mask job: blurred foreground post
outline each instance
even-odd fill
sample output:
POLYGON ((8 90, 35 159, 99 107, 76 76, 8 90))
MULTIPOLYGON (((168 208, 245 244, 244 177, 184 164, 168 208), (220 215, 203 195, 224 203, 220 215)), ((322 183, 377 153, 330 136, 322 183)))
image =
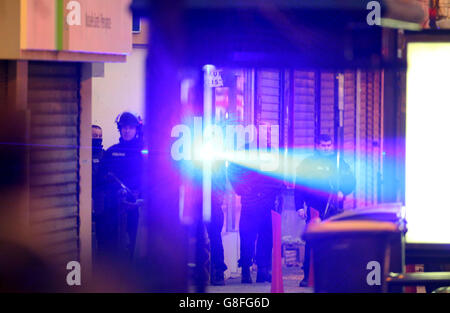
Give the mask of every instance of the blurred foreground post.
POLYGON ((145 275, 145 291, 158 292, 187 292, 187 261, 186 257, 187 239, 179 217, 179 200, 180 179, 178 170, 174 161, 171 156, 171 133, 172 127, 180 123, 180 84, 178 74, 180 57, 183 53, 181 43, 182 34, 180 25, 181 1, 168 0, 166 1, 152 1, 150 6, 150 1, 136 1, 133 5, 134 13, 142 16, 149 17, 150 29, 150 40, 146 71, 146 106, 145 141, 148 145, 148 155, 145 161, 144 178, 144 189, 145 207, 142 214, 143 230, 142 235, 146 250, 137 261, 140 269, 140 275, 145 275))

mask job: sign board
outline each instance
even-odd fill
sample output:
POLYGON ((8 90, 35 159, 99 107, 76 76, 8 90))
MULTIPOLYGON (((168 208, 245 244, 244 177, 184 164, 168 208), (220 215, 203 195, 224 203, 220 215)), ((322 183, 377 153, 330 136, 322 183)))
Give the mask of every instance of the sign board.
POLYGON ((132 48, 132 16, 129 8, 131 0, 21 0, 21 50, 29 50, 60 51, 107 54, 120 54, 124 55, 130 53, 132 48))
POLYGON ((211 70, 207 76, 206 81, 207 82, 205 82, 208 87, 222 87, 223 85, 223 80, 221 75, 221 71, 217 70, 212 70, 212 72, 211 70))

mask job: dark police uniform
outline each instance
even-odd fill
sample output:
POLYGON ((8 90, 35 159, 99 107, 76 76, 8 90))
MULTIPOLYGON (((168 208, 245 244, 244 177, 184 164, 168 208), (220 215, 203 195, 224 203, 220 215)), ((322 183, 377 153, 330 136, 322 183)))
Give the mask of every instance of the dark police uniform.
POLYGON ((225 162, 219 161, 213 162, 212 175, 211 213, 211 221, 206 224, 210 243, 211 263, 211 284, 216 285, 223 285, 223 274, 227 267, 224 261, 224 251, 221 233, 224 223, 224 216, 222 208, 225 192, 226 177, 225 162))
POLYGON ((92 228, 93 238, 92 242, 94 250, 93 258, 96 259, 98 250, 97 243, 97 225, 96 227, 97 219, 97 213, 103 211, 103 204, 104 206, 102 195, 99 189, 100 184, 101 184, 99 172, 100 170, 100 163, 103 157, 104 151, 101 138, 93 138, 92 141, 92 228))
POLYGON ((275 179, 239 165, 233 163, 229 165, 228 173, 229 179, 235 191, 241 198, 241 211, 239 227, 240 239, 240 256, 239 265, 243 270, 243 281, 244 279, 244 271, 248 270, 254 259, 258 267, 258 274, 261 272, 268 272, 271 267, 272 251, 273 240, 272 235, 272 225, 271 210, 275 209, 275 202, 277 197, 283 189, 283 184, 275 179), (257 239, 256 250, 255 256, 255 242, 257 239))
POLYGON ((121 256, 132 257, 134 252, 137 234, 138 218, 138 206, 135 201, 141 198, 142 176, 142 168, 143 164, 142 155, 142 141, 137 138, 130 141, 125 141, 121 138, 119 143, 109 148, 105 153, 102 160, 100 168, 100 174, 102 178, 102 191, 104 195, 104 208, 103 212, 99 213, 97 219, 97 233, 99 253, 108 257, 121 256))
POLYGON ((105 152, 102 145, 102 138, 96 138, 92 140, 92 188, 93 210, 93 214, 95 218, 96 212, 101 212, 103 205, 102 200, 99 195, 99 191, 98 189, 101 183, 100 173, 99 175, 101 161, 105 152))
MULTIPOLYGON (((311 219, 311 207, 319 212, 321 220, 325 220, 343 211, 343 200, 336 202, 336 195, 339 190, 345 196, 349 194, 355 189, 355 179, 348 164, 341 158, 339 168, 339 174, 337 168, 337 154, 327 156, 317 153, 312 156, 305 159, 300 165, 297 170, 295 194, 295 198, 296 210, 303 209, 305 203, 307 208, 306 215, 306 223, 309 223, 311 219)), ((305 260, 303 265, 305 282, 309 277, 310 247, 306 241, 305 252, 305 260)))

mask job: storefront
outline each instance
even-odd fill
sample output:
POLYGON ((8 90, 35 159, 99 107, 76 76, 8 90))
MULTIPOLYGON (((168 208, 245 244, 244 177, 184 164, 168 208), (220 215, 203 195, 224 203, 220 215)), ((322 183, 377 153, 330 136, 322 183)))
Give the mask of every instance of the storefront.
MULTIPOLYGON (((287 186, 285 206, 287 219, 296 217, 293 202, 293 172, 304 157, 311 153, 319 134, 329 134, 356 177, 356 190, 345 202, 345 209, 370 207, 387 200, 383 196, 386 180, 385 152, 390 152, 392 128, 386 127, 392 120, 389 114, 400 102, 401 96, 387 94, 384 89, 395 80, 396 72, 385 80, 389 66, 399 66, 397 44, 386 44, 384 31, 366 25, 365 7, 356 1, 341 15, 338 6, 322 15, 312 0, 289 9, 264 8, 286 23, 278 24, 250 4, 244 14, 234 7, 223 13, 215 6, 193 1, 185 11, 168 1, 155 9, 158 14, 154 16, 151 53, 146 63, 148 82, 141 80, 135 86, 141 97, 134 97, 129 105, 139 104, 146 89, 146 108, 138 107, 146 116, 146 134, 149 146, 145 177, 147 212, 141 219, 151 231, 144 235, 149 249, 143 259, 148 264, 145 274, 152 278, 150 289, 161 291, 185 291, 187 286, 185 221, 201 224, 201 219, 183 220, 182 210, 187 208, 190 200, 178 168, 167 153, 173 140, 172 127, 197 114, 204 116, 203 98, 196 94, 204 88, 200 69, 206 64, 215 64, 223 73, 223 85, 214 87, 213 102, 216 119, 227 119, 236 124, 262 126, 279 126, 279 136, 270 143, 288 151, 299 151, 286 164, 284 180, 287 186), (189 93, 184 92, 182 72, 193 67, 198 86, 193 89, 193 103, 189 93), (173 28, 165 28, 167 20, 178 21, 188 21, 186 29, 174 22, 173 28), (396 55, 389 59, 385 53, 396 55)), ((91 124, 107 122, 114 128, 113 120, 133 86, 126 75, 144 66, 145 53, 139 51, 138 61, 124 71, 119 66, 101 67, 92 63, 125 62, 133 47, 131 32, 130 0, 122 0, 112 7, 109 0, 59 1, 3 0, 0 14, 0 40, 9 43, 0 47, 0 110, 22 116, 22 124, 16 127, 23 130, 26 201, 21 220, 51 259, 60 264, 79 259, 89 274, 92 261, 91 234, 91 124), (100 114, 110 106, 109 116, 100 114), (107 70, 114 70, 115 77, 108 76, 107 70)), ((231 190, 226 204, 225 247, 235 255, 226 257, 231 270, 237 264, 239 201, 231 190)), ((135 11, 146 16, 150 11, 140 8, 135 11)), ((414 25, 418 20, 415 15, 408 20, 414 25)), ((193 210, 203 207, 201 199, 193 210)), ((391 37, 399 35, 393 30, 391 37)))
POLYGON ((18 125, 17 129, 23 128, 26 141, 25 161, 26 177, 24 185, 28 203, 23 209, 21 222, 51 260, 64 265, 73 260, 80 261, 90 274, 91 266, 91 124, 93 85, 92 62, 125 62, 132 46, 132 26, 128 0, 117 1, 113 7, 106 0, 54 1, 27 1, 5 0, 0 2, 0 36, 2 44, 0 51, 0 88, 1 111, 25 116, 24 125, 18 125))
MULTIPOLYGON (((282 234, 289 241, 299 241, 304 225, 295 212, 294 195, 294 173, 302 160, 313 153, 314 147, 319 134, 329 134, 336 144, 336 149, 341 151, 344 159, 349 165, 356 178, 357 184, 354 192, 349 195, 344 203, 344 209, 373 207, 381 202, 381 186, 383 139, 382 70, 348 70, 344 72, 320 71, 310 71, 290 69, 249 69, 231 70, 226 68, 220 71, 225 85, 214 88, 215 121, 246 125, 255 125, 258 130, 259 125, 279 126, 279 137, 271 143, 280 148, 280 157, 285 157, 289 165, 284 170, 284 180, 288 188, 283 196, 284 200, 282 234), (342 112, 342 124, 340 124, 340 112, 342 112)), ((223 237, 225 242, 225 253, 231 272, 237 272, 236 264, 239 257, 238 238, 240 202, 230 187, 224 208, 226 215, 223 237)))
MULTIPOLYGON (((329 10, 322 11, 314 1, 292 2, 287 1, 279 5, 267 6, 253 2, 242 4, 232 1, 222 5, 198 1, 172 7, 170 1, 151 9, 154 39, 147 67, 147 101, 148 123, 152 123, 152 139, 149 146, 157 146, 160 150, 154 152, 157 162, 148 165, 158 182, 173 181, 175 186, 148 193, 147 198, 153 202, 152 219, 148 222, 176 246, 181 245, 184 240, 178 225, 172 222, 177 218, 180 206, 186 205, 182 195, 177 201, 169 198, 179 192, 177 182, 182 181, 171 160, 158 153, 167 149, 171 126, 182 122, 188 114, 203 114, 202 97, 198 97, 196 109, 184 110, 182 101, 180 110, 169 109, 179 106, 180 82, 175 78, 179 70, 190 69, 195 73, 201 86, 200 70, 208 63, 222 70, 232 69, 243 84, 242 88, 234 88, 239 83, 227 84, 230 80, 224 77, 224 85, 229 91, 216 93, 216 102, 227 96, 228 117, 245 125, 275 124, 280 126, 279 146, 285 148, 311 150, 318 135, 323 132, 331 135, 356 174, 358 185, 355 195, 347 199, 346 208, 371 206, 386 200, 383 196, 386 187, 383 175, 386 171, 384 162, 386 122, 384 118, 389 110, 397 106, 399 98, 384 91, 386 86, 385 69, 396 71, 401 62, 396 56, 397 46, 386 39, 397 36, 395 29, 388 37, 379 27, 370 27, 366 19, 366 4, 359 1, 330 5, 329 10), (166 28, 164 20, 176 16, 181 22, 166 28), (163 202, 166 210, 158 211, 158 204, 163 202), (170 225, 174 231, 168 233, 163 230, 170 225)), ((423 20, 423 10, 417 5, 384 0, 386 24, 394 28, 411 27, 417 29, 423 20)), ((170 279, 175 276, 175 264, 182 265, 183 251, 170 255, 162 250, 162 255, 149 253, 149 262, 157 262, 159 257, 172 260, 173 267, 162 272, 152 271, 154 277, 168 276, 174 289, 182 288, 184 280, 170 279)), ((229 208, 238 201, 231 200, 232 205, 228 207, 227 231, 237 229, 236 221, 238 208, 234 214, 229 208)), ((137 0, 134 4, 135 11, 148 16, 150 12, 145 6, 146 2, 137 0)), ((149 241, 157 245, 159 239, 153 234, 149 234, 149 241)), ((394 130, 387 128, 389 135, 394 130)))

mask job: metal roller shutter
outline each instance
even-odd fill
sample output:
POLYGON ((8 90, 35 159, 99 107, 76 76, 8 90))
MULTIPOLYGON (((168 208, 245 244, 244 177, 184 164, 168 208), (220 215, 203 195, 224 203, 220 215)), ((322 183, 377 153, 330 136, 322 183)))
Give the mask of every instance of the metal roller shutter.
MULTIPOLYGON (((355 154, 356 142, 356 76, 355 72, 344 72, 344 106, 343 137, 344 159, 350 167, 353 173, 355 173, 355 160, 356 152, 355 154)), ((355 207, 355 194, 351 193, 346 199, 344 203, 344 209, 350 209, 355 207)))
MULTIPOLYGON (((280 133, 281 133, 280 110, 280 71, 276 70, 258 70, 256 74, 256 88, 257 98, 256 121, 257 125, 276 125, 280 126, 280 133)), ((271 144, 279 144, 279 142, 271 144)))
POLYGON ((320 93, 321 91, 320 100, 320 134, 327 134, 334 138, 335 124, 335 97, 334 93, 335 83, 335 73, 322 72, 320 76, 321 81, 320 82, 320 93))
POLYGON ((380 71, 375 71, 373 78, 373 96, 374 94, 373 103, 373 129, 372 148, 373 146, 372 154, 372 158, 373 164, 372 168, 373 172, 373 203, 377 203, 379 190, 378 185, 380 172, 381 156, 380 146, 381 136, 381 129, 380 125, 381 119, 381 75, 380 71))
POLYGON ((374 134, 374 118, 373 114, 374 108, 374 86, 373 82, 374 80, 374 76, 373 72, 367 72, 367 112, 366 117, 367 121, 366 132, 366 145, 367 149, 366 151, 367 155, 366 176, 367 177, 366 184, 367 187, 366 192, 366 200, 368 205, 372 204, 374 199, 374 174, 373 165, 374 161, 373 146, 372 141, 374 134))
POLYGON ((315 135, 315 118, 316 114, 315 109, 315 72, 297 71, 293 71, 293 144, 294 148, 312 150, 314 149, 315 135))
POLYGON ((361 72, 360 85, 360 122, 358 126, 360 130, 359 135, 359 174, 357 178, 358 182, 358 207, 370 206, 376 204, 378 199, 378 184, 380 169, 381 153, 380 149, 381 133, 381 91, 380 87, 381 75, 379 71, 371 71, 367 72, 361 72))
POLYGON ((46 248, 46 252, 57 262, 66 262, 79 259, 79 149, 80 123, 79 119, 80 105, 80 69, 77 63, 29 62, 29 87, 28 100, 30 113, 30 139, 31 143, 30 160, 30 224, 32 232, 46 248))
POLYGON ((356 178, 357 182, 357 206, 362 207, 366 206, 367 201, 367 193, 366 195, 367 187, 366 177, 367 165, 367 98, 367 72, 362 71, 360 74, 360 82, 359 80, 360 88, 359 97, 360 97, 359 120, 359 134, 357 134, 359 138, 358 142, 359 142, 357 149, 358 149, 358 160, 359 174, 356 178))

